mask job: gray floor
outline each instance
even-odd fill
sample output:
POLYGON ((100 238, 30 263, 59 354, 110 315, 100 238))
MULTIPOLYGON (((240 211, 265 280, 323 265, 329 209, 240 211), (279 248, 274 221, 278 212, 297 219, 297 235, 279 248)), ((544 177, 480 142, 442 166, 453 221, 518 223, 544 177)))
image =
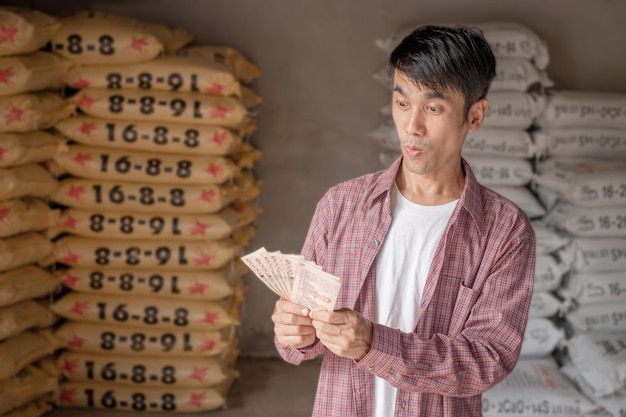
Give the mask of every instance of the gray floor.
MULTIPOLYGON (((219 417, 310 417, 320 365, 319 360, 306 362, 298 366, 294 366, 277 359, 256 359, 240 358, 237 367, 241 375, 231 388, 227 401, 227 409, 220 410, 204 413, 194 413, 193 416, 219 417)), ((86 409, 69 409, 65 408, 49 413, 45 417, 127 417, 140 415, 161 416, 171 416, 173 413, 145 413, 110 411, 86 409)))

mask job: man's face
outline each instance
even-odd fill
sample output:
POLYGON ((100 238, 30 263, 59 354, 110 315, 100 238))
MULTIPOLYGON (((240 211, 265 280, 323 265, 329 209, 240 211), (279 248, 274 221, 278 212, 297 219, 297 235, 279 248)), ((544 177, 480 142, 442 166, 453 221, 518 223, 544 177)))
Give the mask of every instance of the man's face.
POLYGON ((394 75, 394 86, 392 98, 392 114, 399 138, 403 157, 403 167, 414 174, 425 175, 448 172, 458 168, 459 160, 462 146, 468 131, 477 129, 480 123, 475 127, 472 121, 472 109, 468 120, 464 113, 464 98, 461 93, 451 90, 444 91, 440 94, 417 85, 402 72, 395 70, 394 75))

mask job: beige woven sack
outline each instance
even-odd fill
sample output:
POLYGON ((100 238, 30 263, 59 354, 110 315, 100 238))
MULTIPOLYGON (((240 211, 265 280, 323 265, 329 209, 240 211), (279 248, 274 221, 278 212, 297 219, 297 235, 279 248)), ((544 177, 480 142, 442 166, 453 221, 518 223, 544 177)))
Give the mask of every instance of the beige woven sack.
POLYGON ((224 405, 224 399, 215 389, 207 388, 185 388, 129 387, 121 385, 86 382, 75 382, 69 381, 61 384, 59 398, 61 407, 72 407, 143 412, 147 411, 158 412, 198 412, 218 409, 224 405))
POLYGON ((29 164, 25 165, 0 169, 0 201, 29 196, 33 196, 40 197, 47 196, 54 192, 58 186, 58 182, 42 167, 36 164, 29 164))
POLYGON ((52 399, 52 393, 36 399, 33 401, 10 412, 6 414, 3 414, 3 417, 39 417, 47 413, 53 409, 54 405, 52 399))
POLYGON ((24 197, 26 198, 4 201, 0 201, 0 237, 4 238, 22 233, 41 230, 58 224, 60 211, 51 209, 49 205, 39 199, 24 197))
POLYGON ((147 186, 139 183, 132 183, 70 178, 61 181, 57 189, 50 196, 53 201, 71 207, 111 211, 125 211, 141 213, 204 214, 217 212, 234 202, 242 202, 251 201, 259 195, 261 183, 247 176, 241 176, 234 185, 196 185, 174 186, 160 184, 147 186))
MULTIPOLYGON (((155 215, 127 212, 103 212, 94 210, 68 209, 63 212, 57 226, 48 230, 48 235, 53 237, 65 233, 88 237, 99 237, 119 239, 134 239, 157 238, 172 240, 216 240, 228 237, 236 230, 254 221, 260 213, 260 209, 252 203, 241 205, 231 205, 214 214, 194 215, 175 215, 169 214, 155 215)), ((2 205, 0 202, 0 214, 2 205)))
POLYGON ((105 354, 137 355, 141 354, 174 357, 202 357, 218 355, 229 346, 230 334, 232 330, 212 331, 189 331, 165 329, 152 329, 144 327, 129 327, 95 323, 66 321, 54 334, 64 342, 69 350, 105 354))
POLYGON ((212 271, 162 271, 158 269, 135 271, 129 271, 125 269, 97 268, 72 268, 57 272, 58 280, 65 286, 75 291, 99 294, 123 295, 135 295, 162 298, 199 300, 220 300, 233 294, 233 287, 240 284, 240 279, 245 271, 240 262, 212 271))
POLYGON ((162 123, 188 123, 196 125, 219 126, 235 130, 246 130, 251 119, 248 114, 246 109, 237 98, 193 93, 159 91, 121 90, 119 91, 93 88, 87 88, 80 91, 69 99, 76 104, 83 113, 100 118, 133 121, 158 121, 162 123))
POLYGON ((62 19, 62 28, 52 36, 52 51, 61 56, 82 65, 132 63, 153 60, 164 51, 163 42, 159 39, 137 20, 131 18, 102 13, 94 13, 80 12, 62 19))
POLYGON ((36 327, 44 327, 53 325, 58 319, 56 315, 50 310, 41 304, 33 300, 26 300, 11 306, 0 308, 0 340, 5 340, 18 334, 26 330, 36 327))
POLYGON ((227 300, 218 302, 212 301, 202 301, 163 299, 155 300, 150 297, 140 297, 128 295, 121 298, 115 295, 109 295, 88 293, 70 292, 50 306, 56 314, 71 320, 110 324, 111 323, 123 326, 144 326, 151 328, 190 330, 218 330, 225 327, 238 324, 238 320, 234 311, 228 311, 229 306, 227 300))
POLYGON ((242 170, 231 159, 220 156, 203 156, 154 154, 138 151, 137 152, 94 147, 82 145, 63 146, 53 159, 68 172, 78 177, 107 180, 137 182, 147 184, 221 184, 240 175, 242 170))
POLYGON ((61 149, 61 145, 64 141, 63 139, 47 132, 39 130, 35 131, 20 133, 0 133, 0 168, 18 165, 22 165, 33 162, 41 162, 50 159, 61 149))
POLYGON ((55 260, 69 266, 125 268, 132 270, 158 267, 163 270, 209 270, 218 269, 228 263, 238 252, 237 248, 229 241, 175 241, 147 239, 143 240, 129 240, 97 239, 73 236, 65 236, 55 242, 53 253, 55 260))
POLYGON ((50 376, 33 366, 28 366, 13 377, 0 382, 0 414, 6 413, 14 409, 22 406, 46 394, 58 390, 58 379, 50 376))
POLYGON ((70 351, 65 351, 58 358, 57 365, 67 379, 72 381, 99 382, 140 387, 204 388, 217 385, 225 381, 227 376, 225 367, 218 358, 210 357, 184 358, 165 358, 156 356, 140 355, 129 356, 115 355, 101 355, 89 353, 70 351))
POLYGON ((22 369, 43 357, 54 352, 54 346, 45 338, 35 333, 29 331, 25 331, 1 343, 0 344, 0 381, 9 378, 16 374, 22 369))
POLYGON ((53 54, 45 52, 35 52, 33 54, 0 58, 0 96, 12 95, 43 90, 56 90, 62 88, 64 75, 70 65, 70 62, 62 59, 53 54))
POLYGON ((61 27, 59 20, 42 12, 28 8, 20 7, 2 7, 0 10, 0 56, 17 55, 28 54, 36 51, 44 46, 61 27))
POLYGON ((210 46, 192 46, 180 50, 177 55, 203 58, 210 62, 223 66, 236 76, 241 81, 248 84, 260 77, 261 73, 260 69, 254 64, 246 58, 238 51, 233 48, 228 47, 210 46))
POLYGON ((163 56, 151 61, 140 63, 122 65, 75 66, 65 73, 65 83, 73 88, 80 89, 90 87, 118 90, 130 89, 192 92, 216 95, 241 97, 242 93, 239 81, 233 74, 221 65, 216 64, 201 58, 180 56, 163 56))
POLYGON ((43 129, 47 129, 51 127, 60 120, 71 116, 75 110, 75 105, 70 102, 65 100, 59 95, 55 93, 45 92, 40 93, 32 93, 22 94, 0 98, 0 132, 25 132, 43 129))
POLYGON ((0 239, 0 271, 4 271, 8 270, 39 261, 52 253, 52 243, 40 234, 32 232, 3 239, 0 239))
POLYGON ((95 118, 87 116, 77 116, 60 121, 54 128, 67 137, 82 144, 103 147, 172 154, 219 155, 227 155, 235 153, 241 148, 242 142, 241 136, 228 129, 217 126, 191 126, 187 124, 151 122, 132 122, 95 118))
POLYGON ((33 265, 28 265, 0 273, 0 307, 12 305, 24 300, 32 299, 47 296, 60 286, 57 280, 50 273, 33 265))

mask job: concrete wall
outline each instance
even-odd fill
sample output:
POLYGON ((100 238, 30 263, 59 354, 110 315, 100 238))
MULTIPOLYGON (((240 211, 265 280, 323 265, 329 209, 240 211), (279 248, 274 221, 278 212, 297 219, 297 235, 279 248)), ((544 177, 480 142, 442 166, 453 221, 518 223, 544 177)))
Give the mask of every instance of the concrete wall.
MULTIPOLYGON (((626 2, 619 0, 535 0, 515 1, 489 0, 440 0, 436 2, 400 0, 204 0, 66 1, 23 0, 0 2, 4 5, 19 4, 61 14, 86 8, 121 13, 143 19, 184 26, 195 34, 197 44, 219 44, 235 47, 260 66, 264 75, 251 86, 265 99, 258 111, 258 130, 252 142, 265 153, 255 172, 265 182, 259 203, 265 211, 258 223, 258 233, 249 250, 264 246, 269 250, 299 252, 316 203, 326 189, 338 182, 378 169, 377 148, 367 135, 380 119, 377 109, 388 101, 389 92, 370 77, 385 62, 386 56, 374 46, 374 41, 399 27, 420 22, 442 21, 449 22, 513 21, 526 25, 547 41, 552 60, 547 70, 559 89, 571 89, 626 92, 626 2)), ((243 353, 252 356, 274 356, 273 329, 270 317, 276 297, 253 277, 248 277, 250 289, 245 300, 245 319, 241 328, 243 353)))

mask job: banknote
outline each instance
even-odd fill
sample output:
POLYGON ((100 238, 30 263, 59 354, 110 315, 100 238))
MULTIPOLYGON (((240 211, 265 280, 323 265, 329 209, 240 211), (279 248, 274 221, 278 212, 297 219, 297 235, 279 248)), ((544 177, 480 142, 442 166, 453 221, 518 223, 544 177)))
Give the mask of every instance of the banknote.
POLYGON ((297 304, 302 305, 310 309, 322 309, 330 311, 334 309, 341 283, 339 278, 326 272, 318 265, 313 262, 307 261, 301 255, 285 254, 278 252, 269 252, 263 247, 249 254, 242 256, 242 260, 261 281, 276 294, 297 304))

